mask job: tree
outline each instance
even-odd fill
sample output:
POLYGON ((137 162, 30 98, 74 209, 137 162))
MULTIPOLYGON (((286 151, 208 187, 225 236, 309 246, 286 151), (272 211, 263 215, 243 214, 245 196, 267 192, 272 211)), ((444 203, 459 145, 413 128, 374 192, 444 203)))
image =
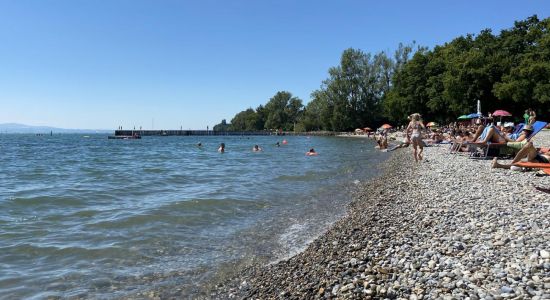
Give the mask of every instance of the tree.
POLYGON ((494 92, 500 99, 509 99, 519 106, 515 109, 515 113, 520 113, 525 108, 532 107, 540 112, 550 112, 550 74, 550 17, 541 21, 535 15, 524 21, 516 22, 514 28, 502 32, 501 37, 501 46, 508 56, 512 58, 508 72, 502 76, 502 81, 494 85, 494 92))
POLYGON ((231 125, 229 130, 234 131, 255 131, 259 129, 257 129, 258 119, 258 115, 251 107, 248 110, 242 111, 235 115, 235 116, 231 121, 231 125))
POLYGON ((228 130, 230 126, 226 121, 227 120, 223 119, 220 124, 218 124, 213 127, 213 131, 228 131, 228 130))
POLYGON ((265 106, 264 112, 267 117, 264 125, 266 129, 275 129, 294 130, 294 124, 298 121, 303 109, 302 100, 296 97, 293 97, 290 92, 280 91, 273 96, 265 106))

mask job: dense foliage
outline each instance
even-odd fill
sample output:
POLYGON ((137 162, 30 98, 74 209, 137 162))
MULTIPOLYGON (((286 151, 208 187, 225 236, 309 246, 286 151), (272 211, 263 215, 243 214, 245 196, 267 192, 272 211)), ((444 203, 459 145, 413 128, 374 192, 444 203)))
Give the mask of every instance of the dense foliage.
POLYGON ((289 92, 278 92, 267 104, 256 109, 248 109, 235 115, 228 130, 266 130, 276 129, 306 131, 317 130, 345 131, 364 126, 375 127, 386 120, 399 125, 405 123, 407 115, 418 111, 426 119, 445 123, 456 120, 457 116, 475 112, 478 99, 482 104, 482 112, 486 114, 498 109, 505 109, 520 118, 526 108, 533 108, 542 119, 550 113, 550 18, 539 20, 536 15, 515 23, 514 27, 502 31, 497 36, 487 29, 476 35, 470 34, 456 38, 431 50, 426 48, 400 45, 392 58, 383 52, 373 55, 357 49, 348 49, 343 52, 339 65, 328 70, 328 78, 323 81, 320 89, 312 92, 310 102, 304 107, 301 100, 292 96, 289 92))

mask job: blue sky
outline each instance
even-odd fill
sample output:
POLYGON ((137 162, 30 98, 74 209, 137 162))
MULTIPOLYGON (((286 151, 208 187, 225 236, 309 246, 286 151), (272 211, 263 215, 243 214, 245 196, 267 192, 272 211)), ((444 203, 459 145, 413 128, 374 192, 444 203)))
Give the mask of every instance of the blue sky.
POLYGON ((457 1, 374 1, 224 0, 179 1, 141 0, 0 0, 0 123, 16 122, 32 125, 45 125, 68 128, 109 129, 138 127, 161 129, 205 129, 218 123, 224 118, 229 121, 239 111, 266 103, 277 91, 286 90, 308 103, 311 91, 319 88, 330 67, 338 65, 342 50, 352 47, 368 52, 393 51, 400 42, 409 43, 414 40, 420 45, 432 47, 468 33, 476 33, 485 28, 491 28, 496 33, 533 14, 546 19, 550 12, 550 1, 465 0, 457 1))

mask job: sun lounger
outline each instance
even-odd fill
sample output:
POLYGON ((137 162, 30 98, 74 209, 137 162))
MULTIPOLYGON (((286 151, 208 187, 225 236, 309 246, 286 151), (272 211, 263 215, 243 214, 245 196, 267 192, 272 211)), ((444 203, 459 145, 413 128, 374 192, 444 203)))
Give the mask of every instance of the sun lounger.
MULTIPOLYGON (((449 148, 449 153, 453 154, 457 154, 459 153, 461 148, 466 145, 472 144, 474 142, 461 141, 463 142, 451 142, 451 144, 449 148)), ((488 131, 491 127, 492 126, 486 126, 480 135, 477 140, 481 140, 485 139, 486 136, 488 131)))
POLYGON ((549 175, 550 175, 550 163, 544 163, 526 162, 518 162, 513 164, 516 166, 527 168, 535 168, 540 169, 545 173, 549 175))

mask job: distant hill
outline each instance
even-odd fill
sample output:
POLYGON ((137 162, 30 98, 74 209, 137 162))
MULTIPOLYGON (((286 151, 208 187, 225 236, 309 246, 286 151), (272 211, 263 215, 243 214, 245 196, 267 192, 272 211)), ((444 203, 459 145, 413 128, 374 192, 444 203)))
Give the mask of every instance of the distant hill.
POLYGON ((51 133, 49 132, 58 133, 111 133, 115 130, 104 130, 82 129, 67 129, 45 126, 34 126, 22 124, 12 123, 5 123, 0 125, 0 133, 34 133, 32 134, 41 133, 51 133))

